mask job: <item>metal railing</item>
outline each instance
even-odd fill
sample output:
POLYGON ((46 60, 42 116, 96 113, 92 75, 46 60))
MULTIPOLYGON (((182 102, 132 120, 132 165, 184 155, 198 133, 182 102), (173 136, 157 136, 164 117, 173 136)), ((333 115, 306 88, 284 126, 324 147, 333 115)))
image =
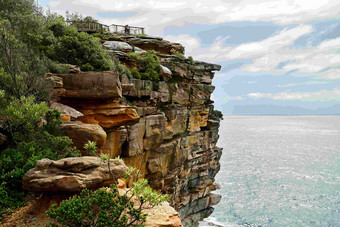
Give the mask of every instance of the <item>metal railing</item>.
POLYGON ((109 28, 109 26, 102 24, 101 24, 97 22, 92 22, 74 21, 68 21, 67 24, 70 25, 74 26, 79 30, 77 31, 88 32, 105 33, 110 31, 109 28))
POLYGON ((75 21, 67 21, 67 24, 70 25, 74 26, 79 30, 77 31, 96 33, 102 33, 123 34, 133 34, 131 35, 145 34, 145 28, 126 25, 119 25, 113 24, 109 26, 107 25, 96 22, 75 21))
POLYGON ((110 29, 111 33, 126 34, 135 34, 133 35, 140 34, 146 34, 143 32, 146 30, 142 27, 137 27, 126 25, 118 25, 112 24, 111 26, 110 24, 110 29))

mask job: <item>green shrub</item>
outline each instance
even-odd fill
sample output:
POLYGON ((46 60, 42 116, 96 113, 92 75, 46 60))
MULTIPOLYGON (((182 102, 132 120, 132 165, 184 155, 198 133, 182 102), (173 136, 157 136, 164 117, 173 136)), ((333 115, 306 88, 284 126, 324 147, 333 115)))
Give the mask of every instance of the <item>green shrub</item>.
POLYGON ((195 63, 194 62, 194 60, 192 56, 189 56, 188 59, 191 64, 195 63))
POLYGON ((133 78, 137 79, 141 79, 141 75, 138 70, 134 69, 131 71, 131 73, 133 78))
POLYGON ((114 65, 113 70, 117 71, 118 74, 122 76, 123 75, 127 76, 130 80, 132 77, 131 71, 116 58, 115 57, 113 61, 114 65))
POLYGON ((96 142, 92 141, 89 140, 85 145, 84 143, 84 148, 88 154, 93 155, 95 155, 97 150, 97 146, 96 142))
POLYGON ((46 213, 49 217, 55 219, 63 225, 78 227, 79 226, 105 226, 109 227, 118 226, 143 226, 147 215, 142 213, 142 211, 160 204, 168 198, 168 197, 153 190, 148 186, 148 183, 146 179, 141 179, 135 183, 129 194, 119 195, 117 187, 114 183, 111 187, 110 190, 103 188, 93 191, 85 189, 78 195, 76 195, 69 199, 61 202, 60 205, 54 204, 46 213))
POLYGON ((42 42, 46 48, 45 54, 51 59, 58 62, 76 65, 80 66, 82 70, 87 71, 99 71, 112 70, 114 65, 110 58, 110 56, 105 52, 100 43, 96 38, 86 33, 82 32, 78 32, 76 28, 72 26, 66 26, 62 21, 59 20, 52 22, 48 28, 52 33, 49 37, 45 37, 42 42))
POLYGON ((143 56, 133 52, 129 53, 129 57, 136 59, 138 64, 138 69, 139 67, 140 71, 139 73, 138 71, 133 73, 133 77, 138 79, 149 80, 158 81, 159 79, 159 72, 161 68, 159 59, 157 56, 155 51, 149 51, 143 56))
POLYGON ((61 124, 60 113, 56 110, 50 110, 45 103, 35 103, 34 97, 22 97, 18 99, 13 98, 9 101, 4 98, 3 91, 0 96, 0 104, 2 108, 0 116, 0 131, 7 136, 7 148, 0 153, 0 219, 3 214, 23 204, 24 197, 25 193, 21 190, 22 179, 25 173, 30 169, 34 167, 37 161, 43 158, 47 158, 55 160, 66 157, 75 156, 80 156, 80 152, 76 149, 70 147, 72 140, 67 137, 59 136, 61 132, 59 126, 61 124))
POLYGON ((63 64, 59 64, 51 60, 48 60, 47 66, 48 72, 58 74, 68 74, 70 70, 70 69, 67 65, 63 64))

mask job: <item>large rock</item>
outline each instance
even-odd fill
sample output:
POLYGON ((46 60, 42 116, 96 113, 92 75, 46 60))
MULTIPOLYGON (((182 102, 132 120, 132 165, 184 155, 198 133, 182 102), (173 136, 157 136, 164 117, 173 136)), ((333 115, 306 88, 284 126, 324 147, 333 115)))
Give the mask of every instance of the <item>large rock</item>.
POLYGON ((131 45, 136 46, 144 50, 153 50, 159 52, 157 53, 166 54, 170 54, 179 53, 184 54, 184 48, 181 44, 177 43, 172 43, 161 38, 143 37, 131 37, 125 41, 131 45))
POLYGON ((92 141, 96 142, 98 150, 99 149, 101 149, 105 143, 106 142, 107 134, 103 129, 101 126, 94 124, 85 124, 81 122, 64 122, 61 126, 63 129, 63 134, 71 138, 73 142, 73 145, 77 147, 80 150, 84 150, 84 146, 88 141, 92 141))
POLYGON ((109 99, 118 98, 122 97, 122 91, 121 84, 119 79, 119 75, 114 71, 110 71, 106 72, 84 72, 76 74, 70 74, 56 75, 63 79, 63 88, 67 90, 61 97, 68 98, 94 99, 109 99))
POLYGON ((133 49, 128 43, 117 41, 107 41, 103 43, 103 46, 111 50, 116 51, 123 51, 128 52, 133 50, 133 49))
POLYGON ((69 117, 70 119, 75 120, 78 118, 83 117, 83 114, 75 109, 66 105, 56 102, 52 102, 51 106, 50 107, 51 109, 55 109, 59 111, 60 112, 62 117, 65 116, 69 117))
POLYGON ((85 156, 85 157, 66 158, 56 161, 45 159, 39 160, 34 168, 29 170, 23 177, 23 188, 30 191, 51 192, 61 191, 72 192, 78 192, 86 188, 94 189, 114 183, 113 182, 111 172, 116 178, 123 177, 128 168, 126 166, 123 161, 110 160, 110 164, 111 174, 109 171, 108 164, 102 162, 100 158, 96 157, 85 156))
POLYGON ((168 202, 164 202, 164 203, 151 209, 147 210, 146 209, 147 216, 145 224, 146 227, 180 227, 182 226, 181 221, 179 214, 175 209, 170 206, 168 202))
POLYGON ((107 103, 103 103, 98 102, 94 104, 88 104, 86 101, 83 106, 79 109, 85 116, 79 120, 85 123, 97 124, 106 129, 110 129, 116 127, 128 125, 133 125, 139 122, 140 119, 137 112, 135 107, 128 106, 122 105, 117 102, 107 103))

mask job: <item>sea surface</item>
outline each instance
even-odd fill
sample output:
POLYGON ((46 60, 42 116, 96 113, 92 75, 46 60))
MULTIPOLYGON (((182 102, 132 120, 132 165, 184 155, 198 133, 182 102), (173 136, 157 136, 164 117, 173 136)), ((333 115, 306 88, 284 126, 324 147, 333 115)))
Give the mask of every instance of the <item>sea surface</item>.
POLYGON ((221 189, 214 192, 223 196, 221 202, 216 206, 213 214, 203 222, 200 223, 200 227, 207 226, 340 226, 340 116, 224 116, 220 129, 218 146, 223 148, 223 154, 221 160, 221 169, 216 178, 216 182, 220 183, 221 189))

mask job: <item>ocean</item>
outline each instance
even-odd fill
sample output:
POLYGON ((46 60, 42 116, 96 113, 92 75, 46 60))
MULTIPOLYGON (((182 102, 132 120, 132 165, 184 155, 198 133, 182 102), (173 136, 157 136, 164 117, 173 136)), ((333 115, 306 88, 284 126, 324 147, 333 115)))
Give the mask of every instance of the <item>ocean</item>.
POLYGON ((207 226, 340 226, 340 116, 224 116, 220 129, 218 146, 223 148, 223 154, 221 160, 221 168, 216 177, 216 182, 220 183, 221 189, 214 193, 222 195, 222 199, 211 216, 200 223, 200 227, 207 226))

